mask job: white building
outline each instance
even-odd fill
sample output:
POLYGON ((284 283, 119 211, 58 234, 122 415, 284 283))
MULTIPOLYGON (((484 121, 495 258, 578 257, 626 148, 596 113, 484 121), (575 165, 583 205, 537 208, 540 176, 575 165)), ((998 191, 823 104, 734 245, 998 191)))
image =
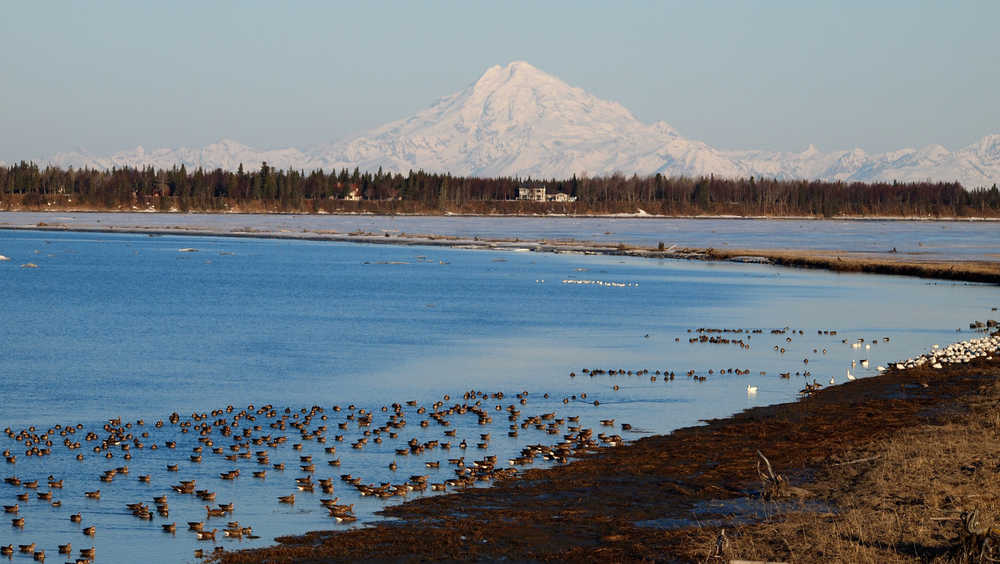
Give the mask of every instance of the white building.
POLYGON ((519 187, 518 192, 518 200, 538 201, 543 202, 547 200, 545 187, 534 188, 526 187, 519 187))

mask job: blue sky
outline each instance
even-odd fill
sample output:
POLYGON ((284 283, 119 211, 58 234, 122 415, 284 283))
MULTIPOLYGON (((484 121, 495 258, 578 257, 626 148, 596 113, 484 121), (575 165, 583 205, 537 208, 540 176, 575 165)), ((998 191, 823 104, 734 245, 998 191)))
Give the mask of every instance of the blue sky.
POLYGON ((595 2, 92 2, 19 2, 5 4, 0 29, 0 161, 34 158, 80 147, 97 154, 135 147, 201 146, 226 137, 260 148, 303 146, 335 140, 408 115, 474 82, 487 67, 520 59, 598 96, 622 103, 644 122, 667 121, 684 135, 720 148, 800 150, 811 142, 824 150, 858 147, 874 152, 939 143, 953 150, 1000 130, 1000 47, 995 30, 1000 18, 1000 2, 595 2))

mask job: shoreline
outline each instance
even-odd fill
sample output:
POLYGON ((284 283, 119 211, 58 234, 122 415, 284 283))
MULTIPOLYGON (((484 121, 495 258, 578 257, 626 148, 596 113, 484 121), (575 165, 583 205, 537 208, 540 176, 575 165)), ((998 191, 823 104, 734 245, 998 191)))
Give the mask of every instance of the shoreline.
POLYGON ((274 547, 220 553, 211 560, 227 564, 298 562, 472 560, 631 562, 636 561, 725 562, 734 559, 852 562, 958 560, 970 540, 959 515, 978 507, 989 511, 988 523, 998 515, 995 502, 980 501, 981 494, 1000 481, 991 465, 978 475, 975 470, 1000 452, 995 436, 1000 426, 1000 358, 982 358, 937 369, 925 365, 824 388, 797 401, 749 409, 733 416, 585 454, 561 466, 523 471, 517 478, 477 489, 409 501, 380 512, 393 520, 344 531, 320 531, 278 538, 274 547), (779 480, 762 479, 761 452, 779 480))
POLYGON ((673 259, 765 264, 789 267, 826 270, 834 272, 897 275, 962 282, 1000 284, 1000 261, 942 260, 918 260, 904 253, 874 253, 850 251, 790 249, 724 249, 689 247, 663 249, 631 245, 577 241, 522 240, 515 238, 467 238, 447 235, 413 234, 378 235, 358 232, 342 233, 322 230, 294 232, 254 231, 229 231, 187 228, 127 227, 87 227, 41 222, 33 226, 1 225, 0 230, 24 231, 141 234, 152 236, 191 236, 278 239, 409 246, 437 246, 476 250, 495 250, 500 251, 523 250, 538 252, 622 256, 630 256, 653 259, 673 259))
POLYGON ((688 215, 674 215, 652 214, 641 210, 632 213, 580 214, 546 213, 514 213, 484 214, 442 211, 437 214, 396 212, 392 213, 378 213, 365 211, 303 212, 222 210, 174 212, 138 209, 122 210, 110 210, 65 208, 19 209, 0 210, 5 213, 49 213, 54 214, 71 213, 94 214, 102 213, 115 214, 142 214, 172 216, 195 215, 233 215, 326 216, 418 217, 534 218, 605 219, 681 219, 704 220, 764 220, 787 221, 888 221, 911 222, 1000 222, 1000 217, 980 216, 877 216, 868 215, 842 216, 786 215, 734 215, 730 214, 708 215, 704 214, 688 215))

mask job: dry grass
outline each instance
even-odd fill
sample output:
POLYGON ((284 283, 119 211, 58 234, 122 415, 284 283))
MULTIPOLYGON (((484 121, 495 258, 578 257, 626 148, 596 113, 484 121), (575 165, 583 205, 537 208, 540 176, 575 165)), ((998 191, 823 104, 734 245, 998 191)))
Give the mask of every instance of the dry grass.
MULTIPOLYGON (((962 512, 976 509, 989 520, 1000 517, 1000 395, 1000 387, 995 385, 974 400, 965 414, 941 413, 938 422, 896 432, 893 436, 845 453, 857 459, 879 456, 877 460, 829 467, 818 472, 813 482, 802 485, 816 493, 816 498, 833 508, 831 512, 797 511, 776 516, 761 523, 727 529, 723 559, 780 560, 795 562, 958 562, 966 560, 958 548, 962 512)), ((718 560, 719 529, 711 529, 699 540, 700 548, 688 555, 696 560, 718 560)))
POLYGON ((805 250, 787 250, 707 249, 702 251, 710 259, 725 260, 740 256, 761 256, 778 265, 792 267, 829 270, 839 272, 859 272, 875 274, 906 275, 915 277, 987 283, 1000 283, 1000 260, 925 260, 919 257, 905 254, 884 253, 874 254, 869 253, 805 250))

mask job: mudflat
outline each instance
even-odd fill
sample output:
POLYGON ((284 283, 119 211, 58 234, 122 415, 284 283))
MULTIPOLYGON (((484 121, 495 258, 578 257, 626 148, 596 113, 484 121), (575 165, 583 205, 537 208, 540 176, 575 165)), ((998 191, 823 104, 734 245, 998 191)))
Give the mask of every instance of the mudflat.
POLYGON ((880 376, 823 388, 795 402, 751 409, 737 415, 589 454, 558 467, 530 470, 492 487, 415 500, 382 511, 397 520, 348 531, 324 531, 279 538, 272 548, 221 553, 214 560, 225 563, 442 560, 727 562, 732 560, 876 562, 961 561, 980 548, 997 513, 1000 478, 1000 360, 993 358, 962 364, 888 371, 880 376), (987 532, 971 542, 966 520, 973 509, 987 532), (776 489, 761 453, 783 484, 776 489))

